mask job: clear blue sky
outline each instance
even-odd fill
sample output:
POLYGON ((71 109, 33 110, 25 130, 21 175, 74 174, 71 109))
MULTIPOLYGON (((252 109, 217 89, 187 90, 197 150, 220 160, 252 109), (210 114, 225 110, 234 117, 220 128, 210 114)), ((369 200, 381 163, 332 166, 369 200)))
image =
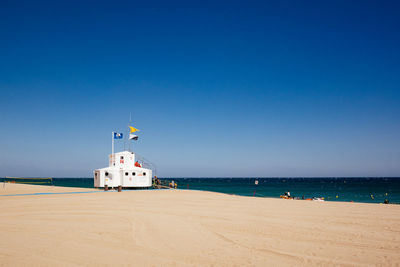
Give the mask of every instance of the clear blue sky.
MULTIPOLYGON (((400 176, 400 1, 290 1, 125 1, 26 1, 3 1, 0 5, 0 152, 0 176, 91 177, 93 169, 108 166, 107 156, 111 151, 111 131, 125 129, 131 112, 135 127, 140 129, 140 138, 133 149, 157 164, 159 176, 199 177, 300 176, 400 176)), ((122 142, 118 142, 117 150, 122 149, 122 142)))

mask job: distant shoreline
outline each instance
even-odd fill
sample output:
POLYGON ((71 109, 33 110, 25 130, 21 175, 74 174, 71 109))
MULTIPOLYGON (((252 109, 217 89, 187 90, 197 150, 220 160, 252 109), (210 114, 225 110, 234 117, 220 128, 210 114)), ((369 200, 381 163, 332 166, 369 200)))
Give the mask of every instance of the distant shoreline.
MULTIPOLYGON (((169 181, 174 180, 179 189, 187 189, 214 192, 218 192, 233 195, 259 197, 278 198, 286 192, 290 192, 292 197, 298 198, 299 200, 317 198, 324 198, 325 201, 372 203, 381 203, 388 202, 392 204, 396 204, 400 203, 400 178, 356 178, 351 178, 266 178, 162 178, 161 181, 169 181)), ((94 189, 93 178, 54 178, 45 185, 52 185, 64 187, 85 188, 94 189)), ((46 179, 33 182, 35 184, 43 184, 46 179)))

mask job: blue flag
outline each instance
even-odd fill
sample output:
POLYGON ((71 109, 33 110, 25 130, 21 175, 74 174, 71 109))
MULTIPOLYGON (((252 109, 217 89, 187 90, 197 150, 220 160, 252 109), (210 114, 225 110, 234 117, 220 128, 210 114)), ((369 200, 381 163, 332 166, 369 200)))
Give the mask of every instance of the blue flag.
POLYGON ((114 132, 114 139, 122 139, 123 137, 123 133, 120 133, 114 132))

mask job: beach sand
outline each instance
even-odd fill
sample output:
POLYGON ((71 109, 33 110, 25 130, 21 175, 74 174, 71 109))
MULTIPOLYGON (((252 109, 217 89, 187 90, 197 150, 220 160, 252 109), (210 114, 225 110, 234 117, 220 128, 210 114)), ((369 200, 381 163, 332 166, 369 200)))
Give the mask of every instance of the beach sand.
POLYGON ((305 201, 247 197, 208 192, 181 190, 152 190, 113 192, 105 192, 92 189, 13 184, 0 184, 0 266, 68 266, 72 265, 179 266, 321 266, 333 265, 354 266, 400 266, 400 205, 305 201), (94 191, 93 193, 4 196, 10 194, 84 192, 94 191))

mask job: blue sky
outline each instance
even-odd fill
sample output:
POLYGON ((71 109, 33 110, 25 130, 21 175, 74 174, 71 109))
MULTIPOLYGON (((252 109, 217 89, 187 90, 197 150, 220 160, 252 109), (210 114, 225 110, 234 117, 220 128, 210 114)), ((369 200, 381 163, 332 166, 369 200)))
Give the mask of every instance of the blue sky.
MULTIPOLYGON (((108 166, 107 157, 111 150, 111 134, 112 130, 125 131, 131 112, 134 126, 140 129, 138 142, 134 142, 134 150, 156 164, 159 177, 206 177, 365 176, 400 176, 400 4, 396 1, 279 1, 139 1, 113 2, 92 1, 3 1, 0 5, 0 112, 1 116, 0 147, 0 176, 91 177, 93 169, 108 166)), ((123 150, 123 142, 116 142, 116 150, 123 150)))

